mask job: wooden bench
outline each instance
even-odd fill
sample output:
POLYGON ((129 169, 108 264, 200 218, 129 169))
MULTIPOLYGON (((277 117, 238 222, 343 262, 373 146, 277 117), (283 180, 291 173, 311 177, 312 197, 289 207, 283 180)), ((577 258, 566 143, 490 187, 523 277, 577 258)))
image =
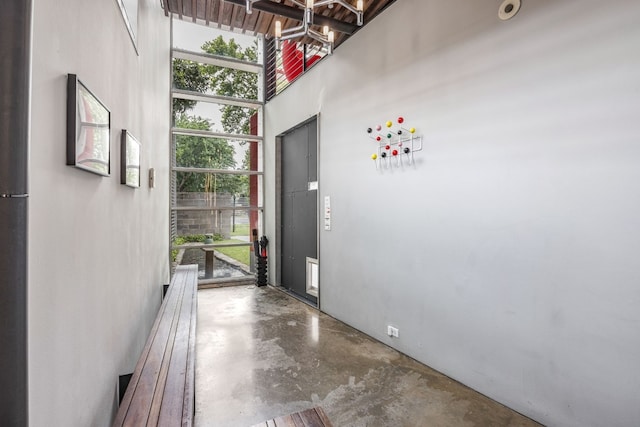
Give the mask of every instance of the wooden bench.
POLYGON ((152 329, 134 371, 115 419, 113 426, 192 426, 195 398, 195 357, 198 268, 197 264, 177 267, 152 329))
POLYGON ((316 407, 304 411, 280 417, 275 418, 253 426, 251 427, 332 427, 331 423, 321 407, 316 407))

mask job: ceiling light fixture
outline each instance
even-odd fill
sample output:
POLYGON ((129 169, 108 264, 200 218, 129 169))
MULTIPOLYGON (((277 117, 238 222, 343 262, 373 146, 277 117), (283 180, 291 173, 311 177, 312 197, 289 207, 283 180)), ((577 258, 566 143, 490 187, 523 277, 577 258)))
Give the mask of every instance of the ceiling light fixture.
MULTIPOLYGON (((311 26, 314 24, 314 8, 324 6, 332 7, 337 3, 356 15, 356 22, 358 26, 363 26, 363 18, 364 0, 357 0, 355 7, 344 0, 319 0, 321 1, 307 0, 301 1, 295 0, 291 0, 293 4, 304 9, 302 24, 286 29, 282 29, 282 23, 278 19, 275 23, 275 37, 276 49, 280 50, 282 41, 296 38, 307 37, 311 38, 321 43, 328 55, 332 53, 335 36, 334 32, 330 30, 328 26, 322 27, 322 32, 314 30, 311 26)), ((250 13, 251 4, 258 0, 246 0, 247 9, 247 13, 250 13)))

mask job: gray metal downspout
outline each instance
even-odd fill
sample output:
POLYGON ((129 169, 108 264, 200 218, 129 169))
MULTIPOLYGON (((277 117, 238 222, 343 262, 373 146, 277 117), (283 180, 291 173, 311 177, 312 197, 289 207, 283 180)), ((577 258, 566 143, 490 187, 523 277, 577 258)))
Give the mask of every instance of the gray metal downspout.
POLYGON ((31 16, 32 0, 4 0, 0 17, 0 423, 4 426, 28 426, 27 325, 27 220, 28 207, 27 170, 28 164, 31 61, 31 16))

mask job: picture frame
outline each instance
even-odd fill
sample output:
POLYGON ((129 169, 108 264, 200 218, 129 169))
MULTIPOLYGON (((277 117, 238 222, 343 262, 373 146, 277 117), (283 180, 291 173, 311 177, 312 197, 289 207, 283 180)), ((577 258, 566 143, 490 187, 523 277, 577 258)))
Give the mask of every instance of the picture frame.
POLYGON ((67 164, 102 176, 110 176, 111 169, 110 160, 110 143, 111 133, 110 110, 73 74, 68 74, 67 93, 67 164))
POLYGON ((123 184, 133 188, 139 188, 141 181, 141 144, 132 134, 125 129, 123 129, 121 133, 121 184, 123 184))

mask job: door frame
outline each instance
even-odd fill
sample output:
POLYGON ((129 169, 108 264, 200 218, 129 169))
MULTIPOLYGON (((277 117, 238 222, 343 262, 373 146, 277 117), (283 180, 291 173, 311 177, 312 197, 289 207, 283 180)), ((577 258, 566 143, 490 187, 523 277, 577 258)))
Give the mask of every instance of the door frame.
POLYGON ((276 227, 275 258, 276 262, 275 269, 275 286, 286 289, 282 283, 282 267, 280 262, 282 254, 281 246, 282 236, 282 229, 281 225, 282 217, 282 142, 285 136, 293 131, 310 123, 316 120, 316 139, 317 137, 316 150, 317 176, 318 188, 316 191, 317 204, 316 213, 316 248, 318 267, 318 289, 316 298, 317 302, 315 306, 308 301, 303 301, 320 310, 321 306, 321 273, 320 265, 321 261, 320 250, 320 217, 321 207, 320 202, 321 198, 320 159, 320 112, 281 133, 275 137, 275 221, 276 227))

